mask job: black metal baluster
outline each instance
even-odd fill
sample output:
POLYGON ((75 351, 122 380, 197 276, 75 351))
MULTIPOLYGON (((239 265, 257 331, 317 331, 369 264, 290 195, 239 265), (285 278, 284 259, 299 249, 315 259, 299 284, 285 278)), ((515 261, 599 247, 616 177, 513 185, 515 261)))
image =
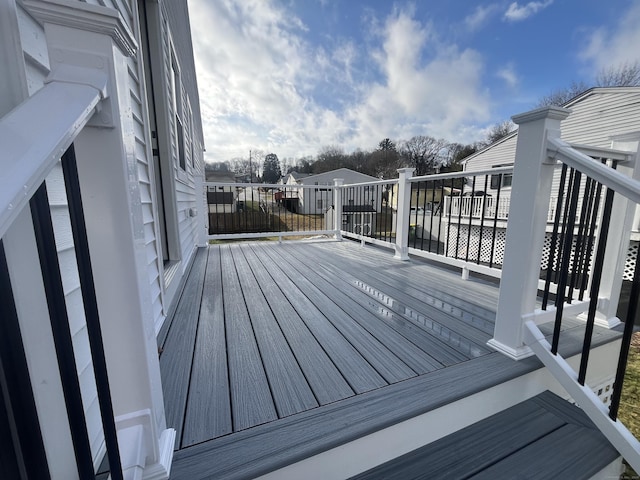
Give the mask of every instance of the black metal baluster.
POLYGON ((93 463, 81 394, 64 294, 46 188, 43 182, 30 201, 34 229, 51 323, 52 330, 65 401, 78 472, 81 479, 89 479, 94 477, 93 463))
POLYGON ((637 251, 631 290, 629 300, 629 304, 622 337, 621 347, 619 355, 609 411, 610 418, 615 421, 618 413, 628 358, 634 328, 634 324, 638 309, 638 301, 640 297, 640 266, 638 263, 639 252, 637 251))
POLYGON ((486 206, 488 197, 487 194, 488 181, 489 177, 485 174, 485 180, 484 184, 481 208, 480 227, 479 241, 478 246, 476 262, 479 266, 481 256, 483 237, 484 222, 486 211, 486 206))
POLYGON ((591 341, 595 322, 602 272, 604 265, 604 259, 610 223, 610 219, 614 197, 614 190, 607 188, 603 211, 602 220, 593 272, 593 279, 590 291, 590 299, 584 339, 580 365, 578 376, 578 382, 582 385, 584 385, 590 351, 591 341))
POLYGON ((89 247, 74 148, 73 143, 62 157, 62 167, 64 175, 66 192, 69 205, 69 211, 85 315, 89 342, 92 358, 97 392, 101 413, 105 441, 112 480, 123 480, 114 415, 98 309, 93 272, 90 257, 89 247))
MULTIPOLYGON (((589 268, 592 262, 593 256, 593 249, 596 233, 597 222, 602 192, 603 185, 599 183, 595 182, 593 183, 597 183, 596 189, 594 197, 594 202, 591 213, 589 230, 588 233, 588 239, 586 249, 586 271, 589 272, 589 268)), ((585 275, 582 280, 580 290, 579 299, 582 300, 586 291, 588 284, 589 275, 585 275)))
MULTIPOLYGON (((588 203, 589 199, 587 193, 587 189, 590 185, 591 179, 587 177, 585 184, 584 193, 581 200, 581 203, 577 234, 575 238, 575 244, 573 247, 574 254, 571 269, 571 279, 569 283, 568 298, 570 304, 573 300, 573 295, 577 282, 580 281, 581 269, 582 264, 581 259, 585 242, 584 237, 586 225, 586 215, 588 212, 588 203)), ((576 188, 580 191, 581 185, 579 182, 576 188)))
POLYGON ((496 203, 493 221, 493 226, 491 246, 489 262, 489 268, 493 268, 496 239, 497 227, 497 223, 499 211, 501 187, 502 183, 502 174, 500 174, 500 178, 498 184, 496 195, 496 203))
POLYGON ((583 297, 580 287, 584 282, 584 280, 588 275, 589 265, 587 259, 589 254, 587 247, 589 242, 590 230, 589 230, 594 200, 593 196, 595 189, 595 181, 588 177, 585 186, 585 191, 583 199, 583 215, 581 219, 579 238, 579 245, 576 246, 576 255, 577 263, 574 267, 575 271, 580 273, 577 284, 572 284, 572 293, 574 288, 578 289, 578 299, 582 301, 583 297))
POLYGON ((575 170, 573 188, 571 192, 571 198, 568 217, 566 222, 567 226, 562 250, 563 254, 560 278, 557 289, 555 307, 556 305, 556 311, 552 344, 552 354, 557 354, 563 311, 568 275, 569 266, 573 241, 573 227, 575 223, 581 172, 575 170))
POLYGON ((450 232, 451 225, 452 209, 453 200, 454 180, 455 179, 451 178, 451 182, 449 200, 448 210, 447 214, 448 216, 446 240, 445 238, 446 245, 445 252, 445 256, 449 256, 450 244, 451 237, 450 232))
POLYGON ((467 237, 467 244, 466 248, 465 261, 468 262, 469 260, 469 254, 471 239, 472 223, 474 211, 473 209, 474 205, 475 193, 475 188, 476 180, 477 176, 473 176, 471 196, 469 211, 469 219, 467 237))
POLYGON ((7 475, 7 478, 25 478, 43 479, 50 478, 47 460, 29 373, 7 262, 3 241, 0 239, 0 376, 0 399, 4 405, 0 405, 0 416, 6 412, 7 435, 13 438, 5 443, 4 435, 0 440, 0 474, 7 475), (10 458, 2 459, 5 452, 10 458))

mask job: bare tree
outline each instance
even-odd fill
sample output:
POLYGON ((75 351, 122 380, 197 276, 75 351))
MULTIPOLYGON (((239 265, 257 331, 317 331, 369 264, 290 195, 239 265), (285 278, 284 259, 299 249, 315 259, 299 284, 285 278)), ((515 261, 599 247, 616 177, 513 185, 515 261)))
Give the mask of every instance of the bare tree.
POLYGON ((537 103, 536 107, 553 106, 551 105, 559 106, 563 105, 573 98, 587 90, 589 88, 587 84, 582 81, 578 82, 573 81, 570 86, 556 90, 547 95, 543 96, 537 103))
POLYGON ((499 122, 493 125, 487 134, 486 138, 483 140, 478 142, 476 146, 478 148, 483 148, 496 142, 515 130, 517 126, 510 120, 504 120, 506 121, 499 122))
POLYGON ((640 61, 636 61, 632 63, 626 62, 617 66, 611 66, 607 68, 603 68, 598 74, 596 78, 596 85, 601 87, 618 86, 640 86, 640 61))
POLYGON ((403 143, 402 153, 406 158, 409 164, 416 169, 415 174, 418 176, 425 175, 432 172, 436 164, 440 154, 448 145, 447 141, 443 139, 436 139, 430 136, 421 136, 415 136, 403 143))

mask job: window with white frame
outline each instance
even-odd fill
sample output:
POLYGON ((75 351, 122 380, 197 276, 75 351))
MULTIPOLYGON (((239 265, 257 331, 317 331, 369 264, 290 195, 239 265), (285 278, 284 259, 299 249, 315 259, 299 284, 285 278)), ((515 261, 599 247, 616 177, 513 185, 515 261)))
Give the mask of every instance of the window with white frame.
POLYGON ((180 73, 177 61, 172 50, 171 59, 171 68, 172 72, 171 79, 172 101, 175 120, 175 134, 178 165, 182 171, 186 170, 185 136, 184 133, 184 108, 182 96, 182 87, 180 73))
MULTIPOLYGON (((497 174, 491 175, 491 179, 490 188, 493 189, 503 188, 507 187, 511 187, 512 183, 512 177, 513 177, 512 173, 506 173, 504 174, 497 174)), ((498 168, 502 167, 513 166, 513 164, 507 164, 503 165, 496 165, 491 168, 498 168)))

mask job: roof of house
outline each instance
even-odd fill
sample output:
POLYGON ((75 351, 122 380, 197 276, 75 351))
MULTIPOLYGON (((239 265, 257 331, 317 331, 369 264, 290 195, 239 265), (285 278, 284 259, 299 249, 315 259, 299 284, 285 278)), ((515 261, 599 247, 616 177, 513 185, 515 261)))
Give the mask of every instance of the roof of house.
POLYGON ((328 177, 332 179, 337 178, 341 178, 340 175, 346 176, 357 177, 361 178, 363 182, 364 181, 375 181, 379 180, 378 178, 353 170, 346 168, 337 169, 312 175, 304 178, 305 182, 308 181, 316 181, 316 180, 324 177, 328 177))
MULTIPOLYGON (((564 103, 561 107, 570 108, 594 95, 601 94, 617 94, 640 93, 640 87, 594 87, 583 92, 564 103)), ((517 129, 506 135, 500 139, 478 151, 464 158, 461 162, 463 165, 487 151, 492 149, 505 142, 517 136, 518 131, 517 129)))
POLYGON ((302 173, 293 171, 288 174, 289 175, 296 180, 314 175, 310 173, 302 173))

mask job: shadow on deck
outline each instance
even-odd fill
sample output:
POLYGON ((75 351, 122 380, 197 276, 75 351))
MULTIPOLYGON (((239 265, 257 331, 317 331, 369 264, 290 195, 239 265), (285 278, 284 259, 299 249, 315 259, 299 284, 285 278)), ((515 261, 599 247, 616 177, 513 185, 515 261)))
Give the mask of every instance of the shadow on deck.
MULTIPOLYGON (((328 242, 250 243, 211 246, 199 250, 173 318, 159 339, 163 350, 160 360, 168 426, 178 430, 172 478, 244 478, 263 474, 410 418, 540 368, 539 362, 532 358, 515 363, 485 346, 492 335, 498 286, 478 279, 463 281, 458 274, 422 261, 399 262, 386 251, 345 242, 328 242)), ((598 332, 595 340, 609 338, 607 331, 598 332)), ((576 322, 565 327, 569 331, 580 326, 576 322)))

